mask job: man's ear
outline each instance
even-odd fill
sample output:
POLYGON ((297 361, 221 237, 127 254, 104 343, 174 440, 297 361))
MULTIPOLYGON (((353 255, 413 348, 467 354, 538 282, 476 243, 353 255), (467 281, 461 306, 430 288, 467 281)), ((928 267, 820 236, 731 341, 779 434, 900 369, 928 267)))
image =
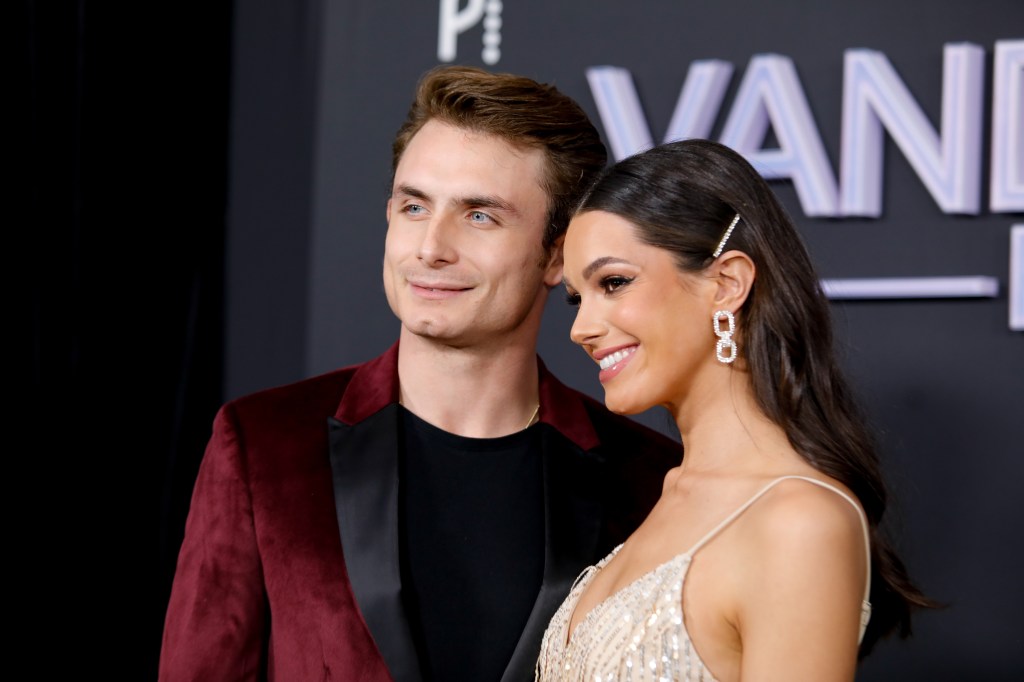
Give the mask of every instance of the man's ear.
POLYGON ((756 268, 751 258, 743 252, 738 250, 730 250, 719 256, 711 266, 709 274, 716 283, 713 304, 716 310, 726 309, 735 313, 741 308, 748 297, 756 276, 756 268))
POLYGON ((554 242, 548 249, 546 256, 546 260, 544 282, 549 289, 559 285, 563 279, 563 254, 564 234, 557 238, 554 242))
POLYGON ((386 203, 386 222, 390 222, 391 207, 392 199, 389 197, 386 203))

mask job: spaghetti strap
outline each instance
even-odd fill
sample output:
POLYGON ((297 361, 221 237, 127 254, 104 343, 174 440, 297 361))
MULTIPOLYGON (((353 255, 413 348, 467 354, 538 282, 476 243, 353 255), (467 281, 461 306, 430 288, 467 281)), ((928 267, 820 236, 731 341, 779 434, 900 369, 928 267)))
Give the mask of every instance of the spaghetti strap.
POLYGON ((706 544, 730 524, 765 494, 782 481, 793 479, 800 479, 829 490, 843 498, 853 506, 860 520, 863 534, 866 552, 866 582, 862 604, 861 623, 859 641, 862 639, 871 613, 871 608, 869 599, 871 587, 871 557, 869 527, 865 514, 858 503, 849 495, 832 485, 810 477, 795 475, 787 475, 772 480, 737 509, 706 534, 689 550, 685 554, 691 558, 706 544))

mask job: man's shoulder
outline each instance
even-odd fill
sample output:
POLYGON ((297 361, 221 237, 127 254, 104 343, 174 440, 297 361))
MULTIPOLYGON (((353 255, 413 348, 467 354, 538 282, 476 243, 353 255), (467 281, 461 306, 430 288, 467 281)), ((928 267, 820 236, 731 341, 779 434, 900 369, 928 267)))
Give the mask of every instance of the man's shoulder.
POLYGON ((601 450, 627 448, 632 451, 647 450, 666 452, 675 458, 676 452, 681 458, 682 449, 679 442, 626 416, 611 412, 603 403, 576 389, 569 387, 558 380, 558 391, 564 399, 577 400, 583 407, 601 443, 601 450))
POLYGON ((660 497, 665 473, 682 463, 683 451, 680 442, 633 420, 629 417, 611 412, 601 402, 573 389, 562 386, 559 398, 571 400, 581 407, 597 440, 589 455, 601 463, 600 475, 591 481, 606 513, 606 542, 602 553, 624 540, 642 521, 660 497))
POLYGON ((318 419, 333 415, 355 373, 363 365, 359 364, 345 367, 290 383, 261 390, 231 400, 222 407, 220 411, 248 421, 287 421, 303 415, 316 415, 318 419))
POLYGON ((628 444, 635 448, 648 449, 682 453, 682 448, 678 440, 672 438, 636 421, 629 417, 611 412, 601 403, 585 395, 585 406, 600 437, 603 445, 614 447, 623 444, 628 444))

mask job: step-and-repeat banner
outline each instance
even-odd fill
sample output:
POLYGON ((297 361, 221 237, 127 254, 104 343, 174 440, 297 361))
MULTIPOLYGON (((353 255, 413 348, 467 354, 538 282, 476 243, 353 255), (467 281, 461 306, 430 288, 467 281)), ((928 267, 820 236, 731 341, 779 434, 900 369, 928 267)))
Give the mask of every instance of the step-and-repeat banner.
MULTIPOLYGON (((644 0, 423 0, 415 3, 338 0, 271 1, 237 8, 229 285, 228 391, 235 393, 293 378, 269 373, 285 347, 299 353, 300 374, 310 375, 373 357, 392 342, 399 330, 383 296, 380 276, 392 141, 423 71, 446 61, 523 74, 556 85, 588 110, 616 160, 665 140, 705 136, 740 150, 768 178, 801 228, 834 306, 842 357, 877 427, 896 500, 894 519, 911 571, 927 591, 950 606, 919 618, 913 640, 886 643, 865 663, 860 679, 1010 679, 1023 671, 1024 513, 1019 502, 1024 484, 1024 57, 1024 4, 1020 0, 696 1, 644 0), (271 277, 252 264, 263 261, 284 269, 271 277), (261 210, 291 202, 292 212, 261 210)), ((600 398, 593 366, 567 339, 573 313, 556 294, 550 301, 540 349, 547 363, 568 383, 600 398)), ((649 412, 640 420, 671 433, 668 416, 649 412)))

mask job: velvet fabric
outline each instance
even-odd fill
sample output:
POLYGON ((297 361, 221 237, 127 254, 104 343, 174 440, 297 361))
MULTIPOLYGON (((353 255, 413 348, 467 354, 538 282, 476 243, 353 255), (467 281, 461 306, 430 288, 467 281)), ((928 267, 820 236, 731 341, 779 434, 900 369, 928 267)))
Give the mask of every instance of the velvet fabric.
MULTIPOLYGON (((398 344, 368 363, 238 399, 220 408, 197 480, 166 618, 160 666, 160 680, 420 680, 419 667, 402 604, 398 549, 398 344)), ((605 555, 640 523, 659 496, 664 472, 681 461, 680 445, 623 417, 613 415, 593 400, 561 384, 539 362, 546 521, 544 579, 526 628, 501 680, 530 680, 544 629, 581 569, 605 555)))

